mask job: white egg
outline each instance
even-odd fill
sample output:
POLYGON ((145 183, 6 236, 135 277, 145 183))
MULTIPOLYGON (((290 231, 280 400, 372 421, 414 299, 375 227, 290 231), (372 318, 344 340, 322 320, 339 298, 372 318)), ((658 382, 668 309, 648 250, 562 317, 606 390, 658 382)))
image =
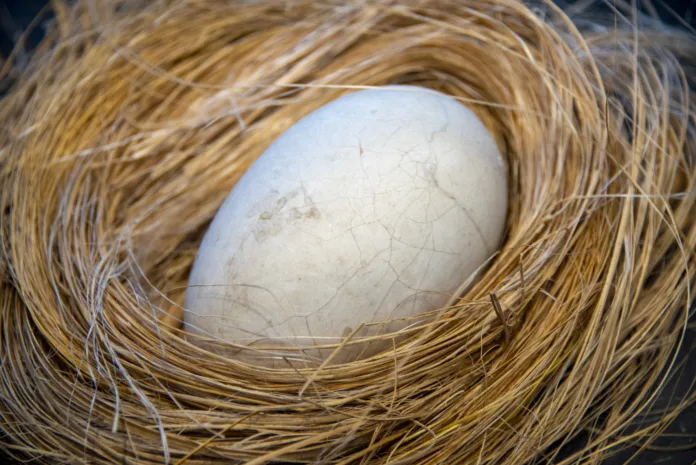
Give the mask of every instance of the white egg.
POLYGON ((363 324, 418 314, 444 305, 451 294, 497 250, 503 237, 507 210, 507 181, 505 164, 491 135, 471 110, 453 98, 423 88, 408 86, 392 86, 350 93, 317 109, 282 134, 245 173, 219 210, 203 240, 191 274, 185 304, 185 327, 223 340, 247 344, 260 340, 288 340, 300 345, 335 342, 363 324))

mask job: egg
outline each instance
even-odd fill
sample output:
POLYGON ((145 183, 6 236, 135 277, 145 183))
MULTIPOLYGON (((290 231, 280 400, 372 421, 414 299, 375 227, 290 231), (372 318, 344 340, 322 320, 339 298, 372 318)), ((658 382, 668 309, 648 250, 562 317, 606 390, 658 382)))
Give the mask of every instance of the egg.
MULTIPOLYGON (((448 95, 415 86, 390 86, 353 92, 332 101, 299 120, 268 147, 241 178, 215 216, 201 243, 190 277, 185 300, 185 329, 230 342, 250 344, 260 341, 284 341, 303 346, 337 342, 365 324, 408 317, 439 308, 499 247, 504 235, 507 209, 507 178, 504 160, 487 128, 469 108, 448 95)), ((386 329, 376 325, 363 330, 364 335, 386 329)))

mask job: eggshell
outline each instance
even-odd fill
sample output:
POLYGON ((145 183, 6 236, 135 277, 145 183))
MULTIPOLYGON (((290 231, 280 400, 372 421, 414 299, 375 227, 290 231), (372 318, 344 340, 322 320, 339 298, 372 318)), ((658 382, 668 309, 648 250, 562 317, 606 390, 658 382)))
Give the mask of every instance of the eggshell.
POLYGON ((185 327, 224 340, 247 344, 254 341, 283 339, 301 345, 339 341, 362 324, 413 315, 442 306, 453 292, 496 251, 504 235, 507 205, 507 181, 505 164, 491 135, 471 110, 453 98, 420 87, 392 86, 349 93, 317 109, 282 134, 244 174, 216 215, 202 243, 191 274, 185 302, 185 327))

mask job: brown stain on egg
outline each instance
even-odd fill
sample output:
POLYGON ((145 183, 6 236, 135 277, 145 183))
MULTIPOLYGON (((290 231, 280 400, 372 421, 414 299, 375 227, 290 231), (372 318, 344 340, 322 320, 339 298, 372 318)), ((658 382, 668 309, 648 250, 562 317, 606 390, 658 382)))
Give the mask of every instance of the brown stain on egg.
POLYGON ((317 219, 321 218, 321 215, 319 210, 314 206, 312 206, 304 215, 306 218, 317 219))

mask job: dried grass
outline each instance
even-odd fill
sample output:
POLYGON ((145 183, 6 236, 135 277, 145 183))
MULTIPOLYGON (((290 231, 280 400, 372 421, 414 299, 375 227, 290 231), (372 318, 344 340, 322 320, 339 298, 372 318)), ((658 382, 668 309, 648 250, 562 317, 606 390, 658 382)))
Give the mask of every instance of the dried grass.
POLYGON ((268 463, 275 460, 333 464, 518 464, 551 459, 578 433, 589 430, 589 440, 563 463, 595 463, 620 447, 657 434, 690 399, 652 417, 644 417, 677 367, 674 357, 687 328, 696 242, 696 108, 693 90, 696 40, 650 21, 635 29, 632 8, 620 5, 608 25, 584 19, 581 5, 566 14, 548 3, 531 7, 516 0, 294 1, 284 5, 271 1, 99 2, 83 0, 70 7, 53 1, 57 21, 26 70, 18 74, 7 60, 2 73, 18 80, 0 106, 0 449, 21 458, 37 458, 46 463, 268 463), (301 116, 351 89, 390 83, 418 83, 457 96, 474 109, 496 136, 509 161, 511 191, 508 234, 503 248, 477 283, 432 318, 409 329, 409 337, 387 352, 365 360, 316 368, 267 368, 217 356, 183 340, 178 325, 188 272, 205 227, 238 178, 270 142, 301 116))

